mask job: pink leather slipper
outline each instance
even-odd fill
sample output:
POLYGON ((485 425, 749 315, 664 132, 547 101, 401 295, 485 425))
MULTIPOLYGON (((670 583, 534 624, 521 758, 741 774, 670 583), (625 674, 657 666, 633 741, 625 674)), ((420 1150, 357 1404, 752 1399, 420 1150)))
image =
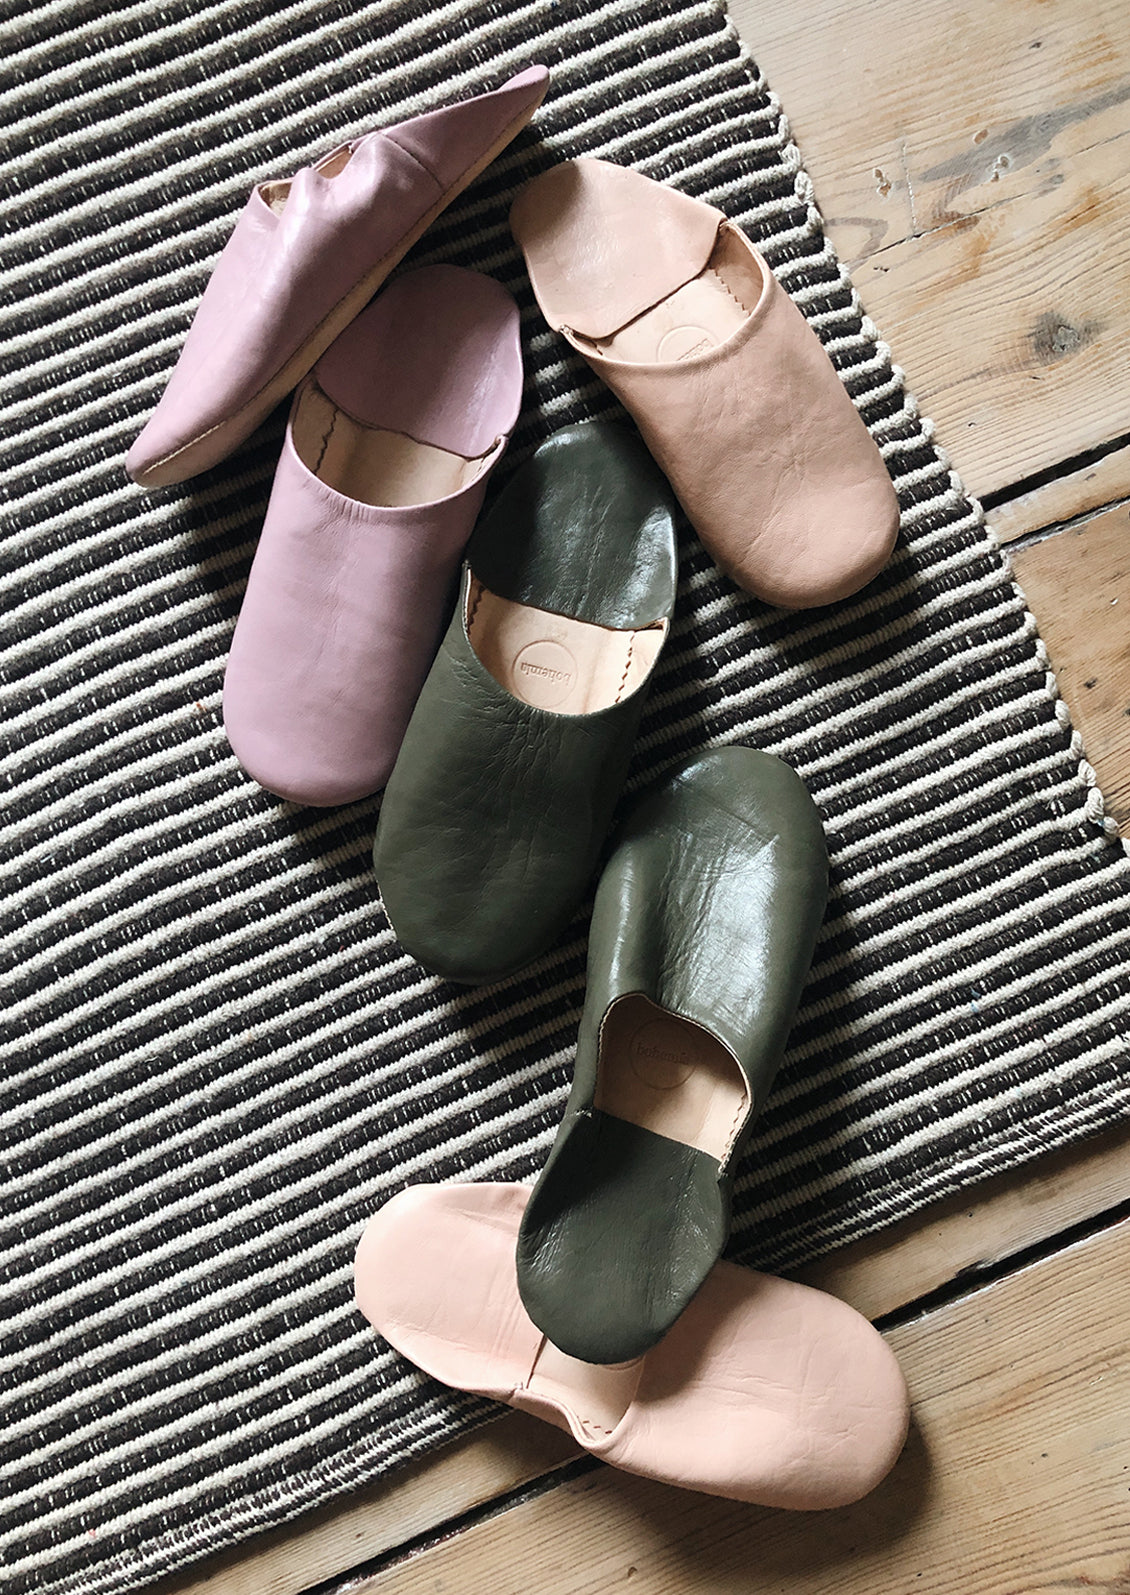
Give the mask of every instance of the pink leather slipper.
POLYGON ((899 1367, 882 1337, 853 1308, 817 1290, 720 1261, 665 1338, 641 1359, 611 1368, 578 1362, 559 1351, 537 1331, 520 1304, 515 1277, 515 1241, 529 1190, 514 1184, 410 1187, 387 1204, 365 1229, 356 1255, 355 1286, 359 1309, 387 1341, 429 1375, 449 1385, 505 1402, 564 1429, 596 1456, 633 1474, 755 1504, 806 1510, 837 1507, 858 1499, 883 1479, 902 1449, 908 1424, 908 1396, 899 1367))
POLYGON ((531 66, 493 91, 352 140, 291 179, 260 184, 253 191, 207 285, 176 367, 155 412, 126 456, 126 472, 146 487, 179 483, 221 461, 241 443, 300 380, 363 307, 429 225, 528 123, 546 93, 549 74, 544 66, 531 66))
POLYGON ((519 412, 523 380, 517 305, 495 280, 454 266, 434 265, 404 274, 360 315, 321 358, 295 398, 263 528, 230 651, 223 696, 224 722, 233 751, 248 774, 278 796, 316 807, 351 802, 383 787, 448 616, 462 553, 479 510, 490 471, 501 455, 519 412))
POLYGON ((717 209, 637 173, 602 161, 583 158, 557 166, 528 186, 511 210, 511 223, 544 316, 581 354, 630 411, 707 550, 737 584, 770 603, 793 609, 818 606, 847 597, 873 578, 890 555, 898 528, 898 504, 881 456, 821 344, 747 237, 717 209))

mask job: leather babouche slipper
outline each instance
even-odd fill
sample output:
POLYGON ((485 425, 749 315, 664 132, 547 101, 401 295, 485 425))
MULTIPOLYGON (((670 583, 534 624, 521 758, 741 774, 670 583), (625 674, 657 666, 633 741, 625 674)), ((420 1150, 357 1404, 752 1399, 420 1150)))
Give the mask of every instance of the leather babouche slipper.
POLYGON ((179 483, 217 464, 242 443, 303 377, 363 307, 440 212, 449 205, 525 126, 543 99, 548 85, 547 68, 532 65, 496 90, 352 140, 291 179, 260 184, 254 190, 208 282, 173 374, 155 411, 126 457, 127 474, 146 487, 179 483))
POLYGON ((585 1361, 611 1364, 643 1354, 668 1331, 708 1275, 728 1239, 734 1170, 781 1061, 822 920, 827 890, 826 850, 819 815, 798 775, 776 758, 738 745, 705 751, 677 769, 637 803, 623 822, 598 886, 590 932, 586 997, 579 1032, 574 1081, 561 1127, 524 1217, 517 1253, 519 1288, 529 1316, 559 1349, 585 1361))
POLYGON ((895 1462, 906 1437, 909 1412, 905 1382, 890 1348, 871 1324, 847 1304, 814 1289, 720 1261, 670 1333, 645 1356, 613 1368, 588 1365, 560 1353, 530 1321, 519 1300, 514 1279, 514 1242, 528 1190, 520 1185, 411 1186, 386 1205, 365 1229, 357 1252, 354 1287, 361 1312, 387 1341, 428 1375, 452 1387, 497 1399, 564 1429, 592 1454, 633 1474, 762 1506, 808 1510, 834 1508, 857 1500, 878 1484, 895 1462))
POLYGON ((525 188, 511 211, 511 225, 544 316, 587 360, 633 416, 707 550, 738 585, 773 605, 802 609, 844 599, 872 579, 890 556, 898 528, 898 504, 881 456, 821 344, 750 241, 721 211, 640 174, 602 161, 583 159, 560 164, 525 188))
POLYGON ((403 274, 344 331, 308 375, 295 398, 272 493, 231 647, 224 688, 224 720, 231 746, 247 773, 275 794, 306 805, 354 802, 384 785, 447 620, 463 554, 493 468, 518 417, 523 381, 517 305, 504 288, 488 276, 437 264, 403 274))
POLYGON ((660 472, 639 439, 622 426, 589 422, 552 435, 515 474, 473 533, 458 605, 415 709, 382 803, 373 860, 386 911, 402 946, 429 970, 458 982, 489 983, 520 969, 544 951, 569 922, 585 892, 624 780, 647 687, 674 609, 677 570, 673 501, 660 472))

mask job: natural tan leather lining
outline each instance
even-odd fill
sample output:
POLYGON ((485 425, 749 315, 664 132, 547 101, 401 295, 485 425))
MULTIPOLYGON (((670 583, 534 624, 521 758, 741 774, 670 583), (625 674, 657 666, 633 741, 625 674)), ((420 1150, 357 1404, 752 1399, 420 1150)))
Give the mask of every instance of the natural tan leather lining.
POLYGON ((635 1396, 643 1365, 643 1358, 624 1364, 609 1366, 586 1363, 570 1357, 544 1338, 525 1386, 530 1394, 552 1402, 569 1414, 577 1424, 596 1439, 611 1433, 626 1413, 635 1396))
MULTIPOLYGON (((260 184, 260 194, 271 210, 278 214, 282 214, 291 190, 292 178, 260 184)), ((333 152, 315 165, 313 169, 323 178, 333 178, 338 176, 348 164, 354 152, 351 145, 333 152)))
POLYGON ((449 496, 473 481, 482 471, 486 456, 470 459, 392 431, 363 425, 337 406, 312 380, 299 403, 292 428, 294 445, 300 459, 312 473, 343 496, 363 503, 386 507, 431 503, 449 496))
POLYGON ((658 657, 666 631, 666 621, 639 630, 616 630, 507 600, 491 592, 472 574, 468 590, 466 616, 468 638, 477 657, 495 680, 517 699, 536 707, 568 715, 580 715, 608 708, 632 694, 643 684, 658 657))
POLYGON ((725 1045, 701 1026, 670 1013, 639 992, 620 998, 610 1006, 601 1028, 599 1064, 594 1106, 603 1112, 705 1152, 723 1162, 729 1155, 737 1128, 745 1119, 749 1104, 749 1090, 740 1066, 725 1045))
POLYGON ((760 297, 764 285, 755 259, 729 228, 723 227, 705 270, 608 337, 597 340, 577 339, 583 345, 587 343, 597 352, 614 359, 638 364, 675 362, 690 359, 726 341, 742 326, 760 297))
POLYGON ((263 184, 260 188, 261 195, 268 206, 275 214, 281 215, 284 211, 291 187, 291 180, 283 180, 278 182, 263 184))

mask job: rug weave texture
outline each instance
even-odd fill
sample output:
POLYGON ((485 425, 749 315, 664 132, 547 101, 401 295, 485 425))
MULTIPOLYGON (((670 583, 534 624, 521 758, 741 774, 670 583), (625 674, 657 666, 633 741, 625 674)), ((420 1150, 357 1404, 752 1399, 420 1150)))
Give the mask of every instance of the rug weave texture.
POLYGON ((351 1304, 350 1260, 363 1220, 407 1181, 528 1178, 544 1159, 562 1108, 583 988, 584 918, 537 967, 495 989, 459 992, 424 974, 395 944, 368 865, 377 802, 322 813, 277 802, 241 775, 219 722, 223 664, 281 439, 280 417, 221 468, 181 489, 146 494, 124 482, 120 460, 160 393, 214 259, 254 181, 287 174, 349 136, 492 86, 534 58, 554 68, 553 89, 535 124, 430 232, 414 254, 492 272, 521 300, 529 381, 509 469, 556 427, 617 411, 608 393, 540 319, 505 220, 522 181, 580 152, 630 165, 720 206, 749 230, 824 342, 883 451, 902 500, 903 538, 888 570, 860 598, 827 611, 787 616, 741 597, 684 530, 680 609, 635 752, 632 791, 705 744, 746 740, 800 770, 824 815, 832 859, 832 900, 788 1056, 737 1189, 735 1254, 767 1265, 790 1264, 900 1218, 931 1200, 1128 1115, 1130 864, 1113 837, 1025 605, 828 246, 782 112, 717 5, 686 0, 464 0, 422 8, 415 0, 225 0, 98 6, 77 0, 8 25, 13 157, 4 187, 5 585, 5 1026, 0 1557, 6 1594, 123 1590, 360 1484, 493 1410, 424 1381, 373 1338, 351 1304))

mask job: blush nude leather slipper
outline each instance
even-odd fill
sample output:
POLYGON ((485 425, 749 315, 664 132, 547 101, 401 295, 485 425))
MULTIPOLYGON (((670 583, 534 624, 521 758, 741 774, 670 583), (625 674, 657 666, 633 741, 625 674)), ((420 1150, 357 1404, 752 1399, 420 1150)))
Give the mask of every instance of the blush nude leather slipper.
POLYGON ((524 1216, 517 1251, 518 1285, 529 1316, 557 1347, 586 1362, 615 1363, 644 1353, 670 1329, 718 1260, 729 1234, 731 1191, 736 1168, 781 1061, 826 905, 827 861, 820 816, 798 775, 776 758, 741 745, 702 752, 672 771, 637 802, 622 822, 597 890, 589 937, 588 972, 572 1088, 560 1129, 524 1216))
POLYGON ((519 1301, 514 1276, 514 1242, 529 1191, 520 1185, 411 1186, 386 1205, 368 1225, 357 1247, 355 1297, 364 1316, 397 1351, 444 1384, 504 1402, 565 1430, 596 1457, 631 1473, 715 1495, 769 1507, 814 1510, 845 1506, 873 1489, 895 1463, 908 1431, 908 1397, 901 1371, 885 1341, 855 1309, 816 1289, 719 1262, 669 1334, 645 1356, 617 1367, 593 1366, 563 1355, 534 1327, 519 1301))
POLYGON ((659 470, 637 437, 625 426, 587 422, 555 433, 518 469, 474 529, 456 610, 414 711, 383 800, 374 847, 374 865, 386 912, 402 945, 427 969, 450 980, 483 985, 515 972, 544 952, 573 916, 587 888, 624 781, 643 704, 674 610, 677 574, 673 500, 659 470))
POLYGON ((898 503, 880 454, 818 339, 745 234, 719 210, 632 171, 595 159, 582 159, 560 164, 526 187, 511 210, 511 224, 543 315, 584 357, 632 414, 708 552, 739 586, 772 604, 796 610, 847 598, 873 578, 891 554, 898 527, 898 503))
POLYGON ((223 695, 224 722, 232 748, 246 772, 269 791, 297 803, 322 806, 352 802, 383 787, 440 639, 463 554, 492 472, 518 416, 523 380, 517 304, 502 286, 486 275, 435 264, 403 274, 354 321, 323 356, 297 393, 228 662, 223 695))
POLYGON ((360 311, 434 219, 478 176, 530 120, 547 91, 549 73, 537 64, 512 77, 498 89, 354 139, 291 178, 256 186, 213 270, 175 368, 157 408, 126 457, 126 473, 146 488, 179 483, 217 464, 242 443, 295 386, 360 311))

